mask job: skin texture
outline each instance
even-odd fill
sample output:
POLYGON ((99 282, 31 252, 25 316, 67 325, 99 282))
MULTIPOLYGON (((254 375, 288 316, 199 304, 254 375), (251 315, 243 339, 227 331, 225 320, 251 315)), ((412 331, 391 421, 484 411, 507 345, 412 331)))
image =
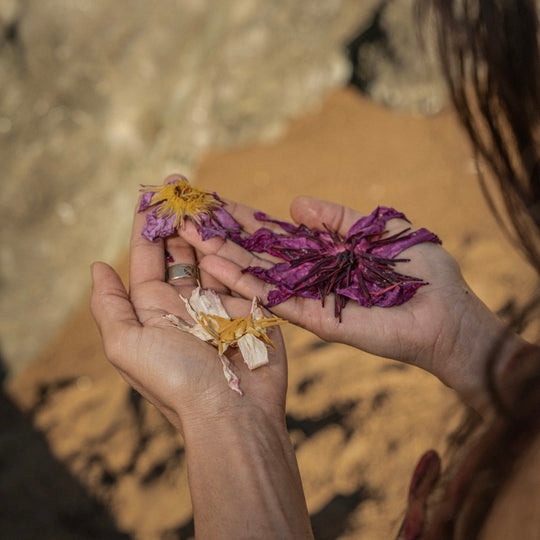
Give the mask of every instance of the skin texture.
MULTIPOLYGON (((399 257, 410 258, 410 262, 398 264, 395 270, 422 278, 430 284, 420 288, 412 299, 403 305, 390 308, 364 308, 350 301, 344 310, 341 324, 334 316, 333 302, 330 298, 323 309, 319 300, 294 297, 272 308, 276 314, 313 332, 325 340, 342 342, 377 355, 405 362, 426 370, 457 391, 463 400, 484 415, 490 414, 490 400, 485 389, 486 360, 493 345, 504 332, 504 325, 473 293, 463 279, 457 263, 439 244, 423 243, 405 250, 399 257)), ((272 286, 242 271, 248 265, 268 267, 275 262, 271 256, 249 253, 234 243, 216 238, 203 242, 194 227, 188 223, 181 235, 204 255, 200 261, 200 268, 232 290, 245 297, 256 295, 264 301, 272 286)), ((295 223, 303 223, 311 228, 322 228, 324 223, 343 235, 362 214, 336 204, 307 197, 301 197, 292 202, 291 215, 295 223)), ((249 233, 261 225, 253 217, 254 209, 230 201, 226 208, 249 233)), ((516 349, 524 345, 524 341, 516 335, 508 335, 501 346, 498 361, 501 367, 516 349)), ((404 222, 396 219, 387 223, 390 234, 404 228, 404 222)))
MULTIPOLYGON (((160 410, 184 437, 197 538, 312 538, 310 524, 295 456, 285 426, 285 399, 287 380, 286 356, 279 328, 268 332, 277 349, 269 351, 269 364, 256 372, 249 372, 237 350, 229 356, 246 395, 240 396, 228 388, 214 347, 173 327, 161 318, 163 314, 172 313, 189 320, 179 293, 188 298, 196 283, 188 278, 180 280, 182 284, 176 287, 165 282, 165 248, 177 263, 195 263, 198 253, 178 236, 152 243, 140 236, 146 216, 135 214, 131 246, 129 294, 115 271, 103 262, 92 265, 93 286, 91 309, 103 339, 106 355, 127 382, 160 410)), ((201 271, 202 286, 217 290, 230 316, 245 316, 250 312, 251 300, 232 297, 227 288, 216 279, 201 271)))

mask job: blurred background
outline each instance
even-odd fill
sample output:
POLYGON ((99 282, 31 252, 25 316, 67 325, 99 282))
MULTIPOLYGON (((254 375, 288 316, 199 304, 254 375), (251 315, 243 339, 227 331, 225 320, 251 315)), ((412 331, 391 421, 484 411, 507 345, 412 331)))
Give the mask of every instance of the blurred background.
MULTIPOLYGON (((4 392, 0 401, 0 525, 6 538, 101 538, 184 539, 194 535, 182 442, 157 412, 132 391, 106 363, 88 308, 90 262, 99 259, 116 265, 124 277, 132 215, 140 184, 159 184, 167 174, 182 173, 198 185, 287 219, 290 199, 301 194, 319 196, 369 212, 378 204, 394 206, 441 236, 446 248, 458 259, 471 286, 491 308, 506 316, 526 297, 534 275, 501 235, 480 194, 470 149, 449 108, 429 26, 420 44, 411 0, 214 1, 206 0, 0 0, 0 361, 4 392)), ((442 449, 462 410, 450 391, 422 372, 325 342, 294 328, 285 328, 290 364, 288 423, 296 448, 316 538, 385 538, 395 534, 404 504, 410 474, 419 455, 430 446, 442 449)))

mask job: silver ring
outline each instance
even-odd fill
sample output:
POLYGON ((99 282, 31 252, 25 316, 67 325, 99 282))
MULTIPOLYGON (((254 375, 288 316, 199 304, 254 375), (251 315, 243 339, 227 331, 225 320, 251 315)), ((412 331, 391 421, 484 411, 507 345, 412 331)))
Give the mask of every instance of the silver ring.
POLYGON ((192 278, 198 280, 199 278, 199 273, 197 265, 187 264, 175 264, 167 268, 166 275, 167 282, 171 282, 183 278, 192 278))

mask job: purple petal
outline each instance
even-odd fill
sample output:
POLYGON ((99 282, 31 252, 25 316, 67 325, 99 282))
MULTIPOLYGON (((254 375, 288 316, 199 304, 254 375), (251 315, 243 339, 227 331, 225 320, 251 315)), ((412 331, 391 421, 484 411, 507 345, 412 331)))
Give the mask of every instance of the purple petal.
POLYGON ((243 270, 265 281, 278 287, 277 291, 271 291, 268 297, 268 306, 270 307, 279 303, 294 295, 310 298, 319 299, 320 295, 317 288, 310 287, 307 281, 303 281, 303 286, 301 290, 295 290, 298 281, 302 280, 302 276, 308 273, 309 269, 304 264, 304 268, 298 269, 292 269, 288 263, 278 263, 269 269, 258 267, 249 267, 243 270))
POLYGON ((364 235, 371 235, 383 232, 386 224, 390 219, 399 218, 408 221, 406 217, 403 213, 399 212, 392 208, 384 207, 378 207, 369 215, 361 218, 353 224, 344 238, 349 239, 359 234, 364 235))
POLYGON ((263 212, 254 212, 254 216, 256 220, 265 222, 272 223, 279 225, 284 231, 294 234, 298 226, 291 223, 270 218, 263 212))
POLYGON ((153 194, 152 192, 146 192, 142 194, 139 205, 138 212, 142 212, 147 209, 150 205, 153 194))
POLYGON ((347 288, 340 288, 336 290, 337 293, 357 302, 361 305, 365 307, 377 306, 382 307, 389 307, 402 304, 411 299, 418 288, 427 284, 426 282, 414 281, 402 283, 386 291, 372 283, 366 283, 368 289, 370 293, 370 297, 369 301, 361 291, 357 284, 351 286, 347 288))
MULTIPOLYGON (((268 269, 264 269, 260 267, 249 267, 245 270, 270 283, 293 290, 298 282, 303 280, 308 273, 312 265, 302 265, 302 267, 295 268, 291 268, 288 263, 278 263, 268 269)), ((303 285, 307 285, 305 281, 303 285)))
POLYGON ((175 216, 173 215, 167 218, 163 217, 158 217, 152 212, 151 212, 146 215, 146 222, 141 234, 146 238, 152 242, 159 238, 164 238, 172 235, 175 230, 174 221, 175 223, 175 216))
POLYGON ((224 209, 221 207, 213 211, 211 215, 204 214, 200 216, 200 223, 196 225, 200 235, 203 240, 207 240, 216 236, 226 239, 229 238, 239 243, 240 237, 241 227, 231 215, 224 209))
POLYGON ((277 233, 263 227, 249 237, 242 240, 241 245, 251 251, 269 253, 287 262, 275 264, 271 269, 249 267, 246 271, 278 287, 268 295, 268 305, 273 306, 294 295, 311 298, 319 298, 323 303, 329 294, 335 293, 335 314, 341 320, 342 310, 350 298, 365 307, 376 306, 388 307, 401 304, 412 298, 418 288, 427 284, 420 279, 399 273, 394 268, 396 255, 416 244, 423 242, 440 242, 436 235, 424 229, 411 231, 407 228, 392 234, 386 232, 386 223, 392 219, 397 218, 407 221, 405 215, 391 208, 378 207, 375 211, 355 222, 345 237, 332 230, 312 230, 303 225, 298 226, 269 218, 263 213, 254 214, 258 220, 278 225, 285 233, 277 233))
POLYGON ((304 291, 294 292, 289 290, 285 288, 278 288, 273 290, 268 293, 266 306, 270 308, 283 302, 287 300, 293 296, 300 296, 305 298, 316 299, 320 299, 320 295, 309 291, 304 291))
POLYGON ((389 258, 393 258, 404 250, 417 244, 426 242, 441 243, 440 239, 436 235, 424 228, 414 231, 398 239, 393 242, 380 247, 376 247, 371 250, 371 253, 381 257, 389 258))
POLYGON ((270 308, 279 304, 289 299, 293 294, 292 292, 281 289, 277 289, 269 292, 267 296, 267 300, 266 307, 270 308))
POLYGON ((241 242, 242 247, 247 250, 259 253, 266 253, 274 255, 285 260, 289 260, 288 253, 292 251, 320 250, 320 243, 312 238, 307 238, 299 234, 299 231, 292 236, 276 233, 266 228, 261 228, 247 238, 243 239, 241 242))

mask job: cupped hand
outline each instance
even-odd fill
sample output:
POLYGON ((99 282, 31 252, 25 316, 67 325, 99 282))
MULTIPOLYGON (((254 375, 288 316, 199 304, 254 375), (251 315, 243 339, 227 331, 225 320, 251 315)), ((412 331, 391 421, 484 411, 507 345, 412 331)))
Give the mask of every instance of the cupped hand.
MULTIPOLYGON (((187 422, 199 425, 210 422, 214 418, 233 417, 239 411, 254 407, 279 421, 284 415, 287 376, 285 351, 279 328, 272 328, 267 332, 277 349, 269 349, 269 364, 253 371, 249 370, 238 350, 230 348, 226 354, 245 394, 241 396, 228 388, 218 356, 217 348, 173 326, 162 316, 166 314, 173 314, 189 323, 193 323, 180 296, 188 299, 198 282, 191 278, 182 278, 173 285, 164 280, 167 264, 166 251, 174 259, 174 263, 196 264, 200 255, 178 235, 152 243, 140 235, 146 215, 137 213, 134 220, 130 250, 130 290, 129 295, 119 276, 111 267, 103 263, 96 263, 92 266, 93 288, 91 300, 91 310, 101 333, 107 357, 129 384, 160 409, 182 434, 187 422)), ((200 280, 202 287, 217 290, 225 308, 231 317, 249 315, 252 300, 231 296, 229 289, 220 281, 201 269, 200 280)))
MULTIPOLYGON (((396 264, 396 271, 423 279, 428 284, 419 288, 412 299, 399 306, 366 308, 353 301, 349 301, 343 311, 341 323, 334 316, 333 298, 328 298, 324 308, 319 300, 295 297, 271 308, 274 313, 316 334, 325 340, 345 343, 371 353, 411 364, 427 370, 458 391, 464 399, 480 410, 486 398, 484 390, 485 362, 493 344, 503 330, 503 325, 472 292, 465 282, 456 261, 439 244, 423 243, 404 250, 398 258, 409 258, 409 262, 396 264)), ((231 242, 216 238, 202 242, 194 227, 188 225, 181 235, 205 256, 200 261, 200 267, 231 290, 247 298, 256 295, 264 301, 273 287, 250 274, 241 271, 248 266, 271 267, 276 261, 272 256, 251 253, 231 242)), ((291 204, 291 216, 296 223, 302 223, 313 229, 322 229, 324 224, 343 235, 363 215, 353 210, 333 203, 301 196, 291 204)), ((254 209, 229 201, 226 208, 249 233, 264 225, 253 217, 254 209)), ((388 233, 397 232, 411 225, 395 218, 388 222, 388 233)))

